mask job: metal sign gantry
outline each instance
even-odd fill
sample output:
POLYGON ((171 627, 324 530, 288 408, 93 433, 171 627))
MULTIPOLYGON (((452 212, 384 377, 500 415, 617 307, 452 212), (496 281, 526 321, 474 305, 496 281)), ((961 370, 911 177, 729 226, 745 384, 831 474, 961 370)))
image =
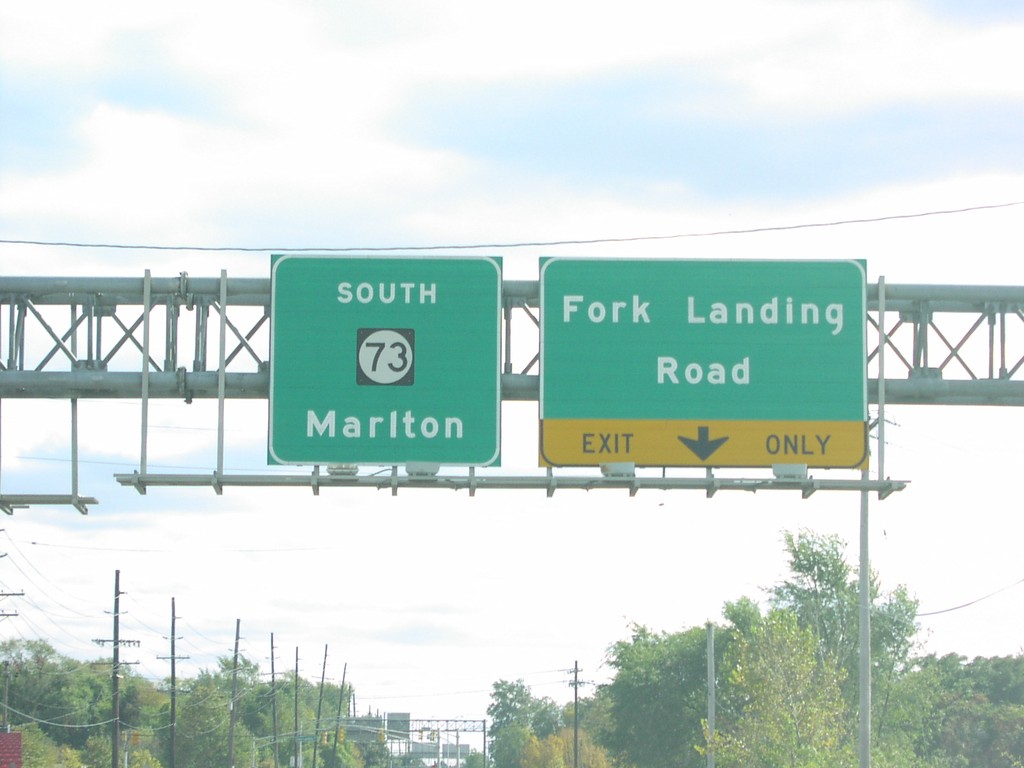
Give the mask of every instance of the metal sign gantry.
MULTIPOLYGON (((314 466, 309 473, 236 475, 224 471, 224 401, 234 399, 267 399, 269 390, 269 331, 271 288, 269 278, 189 277, 153 277, 148 271, 143 277, 0 277, 0 400, 37 399, 68 400, 71 405, 71 489, 69 494, 4 494, 0 484, 0 510, 40 504, 71 504, 83 512, 97 499, 78 494, 77 405, 80 399, 134 398, 140 402, 142 430, 138 470, 115 479, 143 493, 151 486, 207 486, 221 492, 224 486, 302 486, 318 493, 322 487, 371 487, 395 491, 406 486, 475 490, 489 488, 538 488, 549 493, 565 488, 693 489, 712 495, 720 490, 796 490, 807 496, 820 490, 868 490, 886 496, 907 484, 885 478, 882 434, 873 460, 880 478, 810 478, 796 466, 784 465, 765 478, 720 477, 710 468, 700 474, 640 473, 631 466, 608 465, 598 474, 561 473, 549 468, 542 474, 523 476, 470 468, 462 475, 440 475, 436 466, 411 465, 402 467, 314 466), (148 408, 152 399, 216 399, 219 404, 216 466, 207 474, 160 474, 147 468, 148 408)), ((867 285, 868 400, 883 412, 886 404, 980 405, 1024 406, 1024 286, 888 285, 881 279, 867 285)), ((528 401, 539 399, 539 281, 502 280, 502 319, 501 400, 528 401)), ((877 419, 876 428, 884 431, 884 419, 877 419)))

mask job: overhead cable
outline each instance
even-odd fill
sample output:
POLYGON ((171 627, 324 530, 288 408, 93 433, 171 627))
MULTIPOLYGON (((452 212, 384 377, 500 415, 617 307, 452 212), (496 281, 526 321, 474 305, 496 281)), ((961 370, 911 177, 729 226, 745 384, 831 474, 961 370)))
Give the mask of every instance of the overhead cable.
POLYGON ((323 253, 464 250, 487 249, 508 249, 530 247, 551 247, 698 238, 764 233, 865 224, 939 216, 1006 208, 1024 205, 1024 200, 993 204, 977 205, 968 207, 817 222, 720 230, 699 231, 662 235, 656 235, 518 242, 406 246, 343 246, 302 247, 167 245, 34 240, 30 239, 0 239, 0 244, 73 248, 169 251, 224 252, 323 253))

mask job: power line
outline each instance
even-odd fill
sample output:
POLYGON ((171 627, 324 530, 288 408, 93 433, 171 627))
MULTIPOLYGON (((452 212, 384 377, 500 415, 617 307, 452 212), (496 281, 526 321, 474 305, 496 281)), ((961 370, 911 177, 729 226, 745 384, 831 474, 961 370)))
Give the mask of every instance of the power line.
MULTIPOLYGON (((102 552, 155 553, 177 554, 180 550, 176 548, 140 548, 89 546, 82 545, 56 544, 31 540, 24 542, 33 546, 58 549, 65 549, 102 552)), ((245 554, 268 553, 305 552, 332 551, 333 547, 304 546, 300 547, 256 547, 234 548, 218 548, 212 551, 223 553, 240 553, 245 554)))
POLYGON ((679 233, 674 234, 543 241, 412 246, 382 246, 268 247, 137 244, 17 239, 0 239, 0 244, 73 248, 168 251, 223 252, 265 252, 300 253, 311 252, 324 253, 414 251, 505 249, 529 247, 550 247, 714 237, 822 228, 950 215, 1024 205, 1024 200, 992 204, 977 205, 953 209, 930 210, 918 212, 795 224, 679 233))
POLYGON ((89 729, 111 724, 113 721, 113 718, 95 723, 81 724, 74 724, 63 722, 50 721, 32 716, 32 715, 18 710, 13 707, 7 707, 11 712, 18 715, 23 718, 32 722, 45 725, 56 726, 68 729, 89 729))
POLYGON ((1007 585, 988 594, 963 604, 956 606, 940 610, 928 612, 918 612, 915 616, 920 617, 933 616, 948 613, 972 606, 1021 584, 1024 583, 1024 577, 1014 583, 1007 585))

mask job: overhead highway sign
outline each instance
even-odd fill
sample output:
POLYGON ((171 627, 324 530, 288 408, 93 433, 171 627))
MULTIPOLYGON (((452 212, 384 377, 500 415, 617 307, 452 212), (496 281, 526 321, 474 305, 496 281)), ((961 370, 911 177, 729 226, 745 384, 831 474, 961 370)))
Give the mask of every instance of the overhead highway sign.
POLYGON ((853 261, 774 261, 621 260, 553 258, 541 263, 541 309, 540 454, 542 464, 580 466, 627 462, 642 466, 767 466, 798 463, 818 467, 859 467, 867 457, 866 416, 865 275, 862 263, 853 261))
POLYGON ((491 258, 375 258, 283 255, 272 260, 269 455, 275 463, 318 464, 406 464, 416 462, 476 466, 497 463, 500 444, 500 377, 501 263, 491 258))

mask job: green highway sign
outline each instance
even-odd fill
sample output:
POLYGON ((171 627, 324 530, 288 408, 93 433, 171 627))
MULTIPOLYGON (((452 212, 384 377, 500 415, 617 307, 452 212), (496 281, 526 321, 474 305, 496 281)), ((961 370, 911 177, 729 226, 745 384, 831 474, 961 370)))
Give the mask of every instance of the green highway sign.
POLYGON ((643 466, 765 466, 796 463, 822 467, 860 467, 867 459, 866 417, 865 272, 857 261, 699 260, 623 260, 551 258, 541 264, 541 368, 540 399, 542 463, 557 466, 631 462, 643 466))
POLYGON ((268 452, 271 462, 302 464, 404 464, 415 462, 457 465, 488 465, 498 462, 500 443, 500 376, 501 262, 492 258, 346 257, 284 255, 272 257, 271 288, 270 406, 268 452))

